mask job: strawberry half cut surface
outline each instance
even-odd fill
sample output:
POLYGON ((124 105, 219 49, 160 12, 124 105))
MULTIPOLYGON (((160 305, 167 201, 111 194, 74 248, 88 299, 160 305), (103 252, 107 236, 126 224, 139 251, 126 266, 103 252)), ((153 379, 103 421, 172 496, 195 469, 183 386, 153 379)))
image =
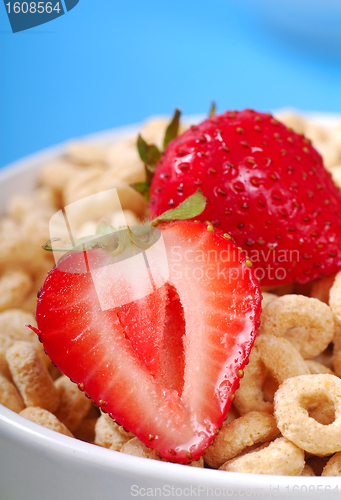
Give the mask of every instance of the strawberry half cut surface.
POLYGON ((162 457, 170 461, 185 463, 198 459, 213 439, 226 416, 254 341, 259 321, 261 298, 258 279, 245 255, 229 238, 210 224, 185 220, 174 222, 162 222, 157 226, 162 244, 152 246, 145 251, 148 266, 143 259, 138 265, 145 266, 144 275, 137 267, 135 273, 123 272, 121 266, 132 258, 127 255, 124 261, 124 250, 117 267, 117 257, 103 245, 96 245, 88 250, 68 253, 49 274, 40 292, 37 307, 37 322, 40 340, 53 363, 83 390, 99 407, 148 446, 157 450, 162 457), (168 267, 165 272, 164 251, 168 267))
POLYGON ((308 139, 290 129, 267 113, 244 110, 228 112, 210 118, 194 126, 168 143, 164 153, 155 163, 149 194, 150 213, 153 218, 171 207, 175 207, 200 187, 207 200, 207 206, 198 219, 204 221, 208 220, 232 236, 238 245, 246 249, 256 269, 262 285, 273 286, 295 281, 301 283, 320 278, 338 271, 341 267, 341 193, 332 180, 330 173, 324 168, 321 156, 314 148, 308 139))

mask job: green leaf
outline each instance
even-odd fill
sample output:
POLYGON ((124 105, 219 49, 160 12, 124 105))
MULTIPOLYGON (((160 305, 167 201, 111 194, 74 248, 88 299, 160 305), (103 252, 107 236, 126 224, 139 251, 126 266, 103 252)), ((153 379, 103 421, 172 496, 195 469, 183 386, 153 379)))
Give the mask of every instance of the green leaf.
POLYGON ((164 138, 163 143, 163 148, 165 149, 169 142, 178 136, 180 120, 181 112, 180 110, 176 109, 174 113, 173 117, 166 129, 164 138))
POLYGON ((161 157, 161 153, 156 145, 152 144, 147 144, 147 142, 143 139, 141 135, 139 135, 137 141, 137 147, 139 155, 142 161, 151 168, 154 173, 156 164, 161 157))
POLYGON ((179 205, 176 208, 168 210, 158 217, 151 222, 151 225, 154 226, 163 221, 182 220, 186 219, 190 219, 197 216, 201 214, 205 208, 206 204, 206 200, 199 188, 195 193, 186 199, 179 205))
POLYGON ((131 184, 132 189, 133 188, 143 196, 146 201, 150 200, 149 199, 150 186, 150 182, 146 181, 144 182, 139 182, 131 184))
POLYGON ((216 105, 214 101, 212 101, 211 106, 209 113, 209 117, 210 117, 216 114, 216 105))
POLYGON ((42 247, 45 251, 62 252, 72 250, 73 247, 67 242, 61 238, 57 237, 54 237, 46 242, 42 247), (56 242, 61 242, 66 246, 62 247, 53 247, 52 244, 56 242))

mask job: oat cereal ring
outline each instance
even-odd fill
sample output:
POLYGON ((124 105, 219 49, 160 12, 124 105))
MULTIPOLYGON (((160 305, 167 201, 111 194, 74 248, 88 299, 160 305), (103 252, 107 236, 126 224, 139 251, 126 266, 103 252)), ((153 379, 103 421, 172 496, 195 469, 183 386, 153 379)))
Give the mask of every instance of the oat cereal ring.
POLYGON ((323 469, 321 476, 341 476, 341 452, 338 452, 331 457, 323 469))
POLYGON ((300 476, 313 477, 317 476, 316 475, 313 469, 310 465, 306 464, 305 465, 302 471, 299 475, 300 476))
POLYGON ((8 270, 1 276, 0 281, 0 312, 10 308, 14 308, 20 306, 25 299, 31 288, 33 283, 31 277, 26 273, 19 269, 17 270, 8 270))
POLYGON ((74 437, 71 432, 67 429, 65 425, 60 422, 55 415, 44 409, 37 407, 27 407, 18 414, 40 425, 70 437, 74 437))
POLYGON ((336 274, 332 274, 334 275, 331 275, 316 281, 315 282, 312 287, 310 292, 310 296, 319 300, 324 303, 329 304, 329 298, 330 290, 334 282, 336 274))
POLYGON ((244 375, 240 382, 239 387, 235 394, 234 404, 240 414, 243 415, 252 411, 264 411, 269 413, 273 413, 273 405, 269 402, 264 402, 264 396, 262 391, 262 387, 267 374, 267 369, 260 357, 259 349, 257 348, 258 342, 257 338, 249 357, 249 362, 244 369, 244 375))
POLYGON ((308 359, 313 358, 326 349, 328 345, 332 340, 334 335, 334 323, 332 311, 327 305, 314 298, 309 298, 302 295, 285 295, 269 303, 263 310, 261 316, 261 322, 258 334, 261 335, 269 334, 288 338, 299 351, 303 358, 308 359))
POLYGON ((244 415, 228 424, 223 424, 214 440, 204 453, 204 460, 210 467, 217 468, 227 461, 239 454, 246 448, 272 439, 279 434, 274 417, 268 413, 264 412, 258 412, 254 411, 244 415))
POLYGON ((98 419, 96 423, 95 430, 95 444, 116 451, 120 451, 123 445, 135 436, 131 433, 127 432, 125 436, 119 429, 120 426, 107 414, 102 414, 98 419))
POLYGON ((0 372, 10 379, 12 378, 6 358, 6 352, 9 347, 11 347, 16 340, 25 340, 34 344, 38 345, 36 334, 31 330, 25 326, 26 324, 37 325, 33 315, 34 314, 18 309, 10 309, 0 313, 0 372))
POLYGON ((204 460, 202 455, 198 460, 190 462, 190 463, 184 465, 200 468, 204 468, 204 460))
POLYGON ((6 357, 13 380, 23 399, 26 406, 38 406, 52 412, 56 411, 59 405, 59 395, 51 377, 46 368, 38 352, 31 343, 23 341, 17 341, 6 351, 6 357))
POLYGON ((261 360, 280 385, 285 380, 289 378, 310 373, 308 366, 298 351, 288 339, 281 337, 277 337, 273 335, 265 335, 258 338, 257 347, 258 345, 261 360))
POLYGON ((335 374, 330 368, 325 365, 314 360, 306 360, 306 364, 311 374, 321 374, 325 373, 333 375, 335 375, 335 374))
POLYGON ((63 375, 54 382, 54 383, 59 395, 60 403, 56 411, 54 412, 57 418, 72 432, 76 430, 89 411, 92 404, 91 400, 86 397, 84 393, 80 391, 78 387, 75 383, 71 382, 69 378, 63 375))
POLYGON ((289 476, 298 475, 303 471, 305 463, 304 458, 304 451, 291 442, 281 436, 260 451, 255 451, 233 459, 226 462, 219 470, 256 474, 277 475, 287 475, 289 476))
POLYGON ((40 246, 35 243, 28 237, 19 233, 18 234, 8 235, 0 235, 0 269, 4 270, 8 270, 9 268, 22 269, 25 271, 30 273, 35 271, 39 266, 40 261, 44 258, 44 251, 40 246))
POLYGON ((335 277, 334 282, 330 290, 329 297, 329 302, 332 312, 341 324, 341 272, 338 272, 335 277))
POLYGON ((341 350, 340 350, 335 354, 334 359, 334 370, 337 376, 340 377, 341 377, 341 350))
POLYGON ((261 302, 262 308, 263 308, 271 302, 277 298, 279 296, 273 293, 267 292, 262 292, 262 304, 261 302))
POLYGON ((94 164, 106 164, 106 148, 102 145, 85 141, 75 141, 69 143, 66 150, 65 155, 68 161, 74 164, 82 166, 86 166, 94 164))
POLYGON ((122 446, 120 451, 127 454, 136 456, 146 458, 157 460, 161 460, 161 459, 157 451, 149 448, 145 445, 136 437, 134 437, 127 442, 122 446))
POLYGON ((284 436, 301 448, 316 455, 325 456, 341 450, 341 381, 338 377, 328 374, 311 374, 288 379, 282 383, 275 396, 275 416, 278 427, 284 436), (309 411, 315 411, 319 408, 330 407, 332 403, 335 417, 333 422, 328 425, 323 425, 309 415, 309 411))
POLYGON ((18 413, 25 408, 24 404, 21 397, 13 383, 0 373, 0 404, 1 404, 15 412, 18 413))

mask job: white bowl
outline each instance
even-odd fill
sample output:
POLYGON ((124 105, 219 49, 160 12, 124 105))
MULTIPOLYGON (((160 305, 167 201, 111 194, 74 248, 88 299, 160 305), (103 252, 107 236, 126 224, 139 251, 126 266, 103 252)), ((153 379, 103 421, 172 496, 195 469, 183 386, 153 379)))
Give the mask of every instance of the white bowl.
MULTIPOLYGON (((97 498, 102 500, 129 499, 136 497, 150 496, 154 498, 173 497, 183 499, 190 497, 213 498, 219 497, 238 498, 242 497, 281 498, 327 494, 328 499, 333 500, 339 497, 341 489, 339 477, 287 477, 243 474, 191 467, 135 457, 96 446, 59 434, 36 424, 0 405, 0 500, 93 500, 97 498)), ((0 213, 4 208, 7 201, 15 192, 27 192, 33 189, 38 169, 47 161, 61 154, 65 146, 61 145, 31 156, 12 165, 0 173, 0 188, 1 192, 0 213)), ((138 126, 130 126, 90 137, 102 142, 120 138, 129 133, 138 130, 138 126)))

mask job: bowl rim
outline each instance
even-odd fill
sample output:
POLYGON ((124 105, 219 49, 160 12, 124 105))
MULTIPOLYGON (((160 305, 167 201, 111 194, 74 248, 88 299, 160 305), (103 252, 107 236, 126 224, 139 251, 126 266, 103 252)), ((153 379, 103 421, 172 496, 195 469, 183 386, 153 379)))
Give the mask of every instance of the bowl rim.
MULTIPOLYGON (((20 440, 23 444, 44 450, 44 452, 67 456, 71 459, 90 465, 132 476, 138 481, 139 477, 162 480, 168 483, 202 485, 206 487, 244 489, 262 488, 266 489, 278 487, 283 494, 290 496, 296 494, 288 489, 288 477, 294 477, 293 482, 300 487, 308 487, 314 485, 337 487, 339 483, 339 477, 276 476, 240 473, 221 471, 212 469, 191 467, 176 464, 137 457, 111 450, 64 435, 41 426, 25 418, 0 404, 0 433, 11 439, 20 440)), ((45 149, 14 162, 0 169, 0 188, 4 181, 12 179, 25 172, 34 174, 45 162, 55 159, 61 155, 70 141, 59 144, 45 149)), ((96 142, 106 144, 129 136, 138 131, 141 124, 137 123, 84 136, 75 140, 96 142)), ((319 123, 331 124, 341 119, 341 115, 336 113, 307 113, 294 110, 302 115, 310 117, 319 123)), ((202 116, 195 115, 184 117, 184 119, 196 123, 202 116)))

